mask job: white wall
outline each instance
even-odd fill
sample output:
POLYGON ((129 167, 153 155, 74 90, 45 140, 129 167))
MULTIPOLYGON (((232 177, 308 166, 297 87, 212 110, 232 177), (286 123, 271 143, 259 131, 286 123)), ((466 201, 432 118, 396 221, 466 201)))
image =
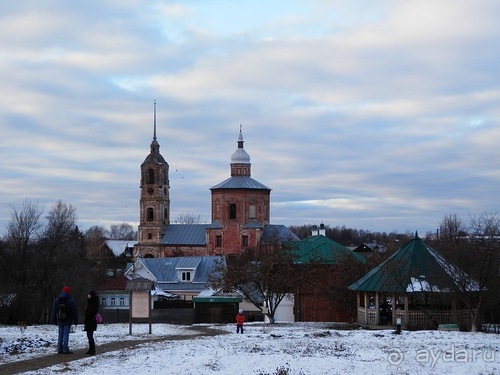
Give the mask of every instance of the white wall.
MULTIPOLYGON (((278 306, 275 315, 275 323, 291 322, 295 322, 294 309, 294 299, 292 293, 284 298, 278 306)), ((268 323, 270 322, 267 316, 265 318, 265 322, 268 323)))

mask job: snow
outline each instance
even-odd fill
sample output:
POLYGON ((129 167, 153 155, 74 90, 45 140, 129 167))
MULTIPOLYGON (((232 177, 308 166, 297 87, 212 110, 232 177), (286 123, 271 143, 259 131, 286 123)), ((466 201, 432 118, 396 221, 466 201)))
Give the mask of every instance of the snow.
MULTIPOLYGON (((274 324, 250 323, 245 325, 245 334, 235 334, 235 325, 205 325, 185 326, 153 323, 151 335, 148 324, 133 324, 130 336, 128 324, 100 324, 95 335, 98 355, 57 365, 26 374, 54 374, 64 372, 75 374, 116 374, 120 373, 147 374, 173 373, 178 374, 236 374, 240 375, 317 374, 443 374, 500 374, 500 343, 498 334, 433 331, 404 331, 399 335, 390 330, 337 329, 342 326, 325 323, 280 323, 274 324), (132 350, 125 349, 99 354, 99 345, 115 341, 132 339, 145 341, 132 350), (207 328, 221 330, 227 333, 214 336, 203 336, 192 329, 207 328), (149 339, 167 335, 164 341, 148 343, 149 339), (182 335, 181 339, 167 339, 171 335, 182 335)), ((55 326, 30 326, 22 333, 18 327, 0 326, 0 373, 2 364, 52 354, 56 351, 57 332, 55 326)), ((87 351, 86 333, 78 327, 70 336, 70 348, 75 352, 87 351)))
POLYGON ((427 291, 428 292, 450 292, 450 290, 446 288, 441 290, 438 286, 434 286, 430 284, 426 279, 425 281, 425 275, 422 275, 418 278, 411 277, 410 283, 408 285, 406 289, 406 292, 410 293, 415 292, 427 291))

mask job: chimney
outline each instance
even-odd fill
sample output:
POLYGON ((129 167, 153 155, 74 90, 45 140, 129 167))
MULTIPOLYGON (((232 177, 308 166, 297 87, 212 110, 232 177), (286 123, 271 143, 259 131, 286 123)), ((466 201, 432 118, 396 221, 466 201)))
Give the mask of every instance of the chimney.
POLYGON ((315 225, 312 226, 312 231, 311 235, 313 236, 317 236, 319 234, 318 231, 318 227, 315 225))
POLYGON ((326 236, 326 229, 324 224, 322 223, 320 224, 319 235, 324 236, 326 236))

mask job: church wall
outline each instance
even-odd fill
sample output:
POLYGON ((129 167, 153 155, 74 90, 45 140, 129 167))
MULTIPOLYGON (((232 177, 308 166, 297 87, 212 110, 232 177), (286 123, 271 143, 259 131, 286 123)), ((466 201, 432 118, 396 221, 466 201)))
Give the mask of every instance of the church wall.
POLYGON ((246 224, 250 219, 254 219, 261 225, 269 224, 269 210, 270 192, 266 190, 224 189, 212 191, 212 221, 219 220, 222 224, 230 220, 230 204, 236 204, 237 208, 236 221, 242 225, 246 224), (251 206, 255 206, 252 211, 251 206))

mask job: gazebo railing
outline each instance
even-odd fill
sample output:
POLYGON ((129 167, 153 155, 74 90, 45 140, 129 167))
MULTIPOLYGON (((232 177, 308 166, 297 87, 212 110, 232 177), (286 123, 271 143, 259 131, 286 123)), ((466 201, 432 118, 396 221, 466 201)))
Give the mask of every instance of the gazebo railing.
POLYGON ((359 308, 358 311, 358 321, 362 324, 374 326, 379 324, 377 321, 376 311, 372 309, 359 308))
POLYGON ((470 324, 470 312, 467 310, 457 310, 453 312, 449 310, 437 310, 425 312, 418 310, 411 310, 407 312, 403 310, 396 310, 396 319, 400 317, 402 326, 411 327, 429 327, 438 324, 450 324, 455 323, 470 324), (406 321, 407 317, 409 321, 406 321))
MULTIPOLYGON (((449 324, 453 323, 470 324, 470 312, 467 310, 458 310, 454 311, 448 310, 437 310, 425 312, 418 310, 411 310, 407 311, 403 310, 396 310, 395 317, 397 319, 401 319, 402 326, 407 327, 431 327, 437 324, 449 324)), ((358 310, 358 323, 369 326, 376 326, 381 324, 381 322, 377 320, 377 311, 374 309, 367 309, 360 307, 358 310)), ((394 325, 397 322, 393 322, 394 325)))

